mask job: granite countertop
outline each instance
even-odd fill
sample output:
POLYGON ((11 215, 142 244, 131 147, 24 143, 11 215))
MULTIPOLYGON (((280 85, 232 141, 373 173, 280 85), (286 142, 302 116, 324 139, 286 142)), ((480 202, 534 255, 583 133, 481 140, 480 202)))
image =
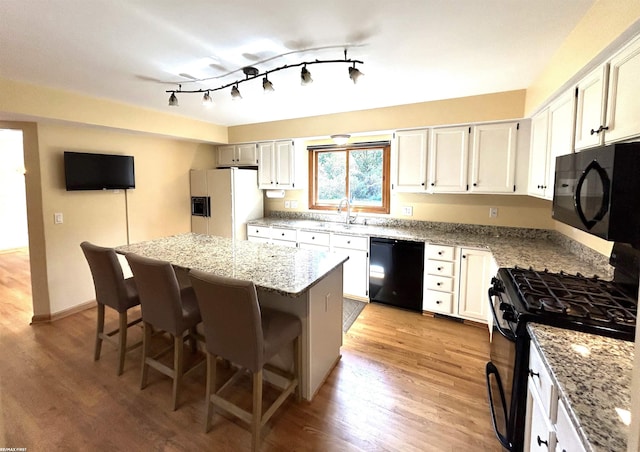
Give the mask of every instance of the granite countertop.
POLYGON ((528 324, 528 328, 533 344, 540 350, 543 361, 550 373, 568 410, 569 416, 587 450, 600 451, 625 451, 627 447, 628 426, 622 421, 619 410, 631 411, 631 383, 635 343, 601 336, 536 324, 528 324))
POLYGON ((597 275, 605 279, 612 279, 614 269, 608 265, 608 258, 593 251, 578 248, 578 251, 567 246, 570 239, 562 239, 560 234, 553 231, 536 230, 520 228, 494 227, 448 224, 436 224, 425 222, 399 222, 395 225, 366 225, 360 224, 347 226, 341 222, 269 217, 250 221, 248 225, 290 228, 363 236, 370 236, 419 241, 437 244, 487 249, 491 252, 499 267, 513 267, 517 266, 542 270, 547 269, 552 272, 564 271, 571 274, 580 273, 587 276, 597 275), (587 259, 582 252, 590 255, 587 259))
POLYGON ((253 281, 257 287, 265 290, 277 292, 290 297, 296 297, 310 288, 334 269, 345 262, 349 258, 340 254, 317 252, 246 241, 236 241, 226 238, 190 233, 178 235, 117 247, 116 251, 122 254, 131 252, 155 259, 168 261, 177 266, 188 269, 197 269, 221 276, 253 281))

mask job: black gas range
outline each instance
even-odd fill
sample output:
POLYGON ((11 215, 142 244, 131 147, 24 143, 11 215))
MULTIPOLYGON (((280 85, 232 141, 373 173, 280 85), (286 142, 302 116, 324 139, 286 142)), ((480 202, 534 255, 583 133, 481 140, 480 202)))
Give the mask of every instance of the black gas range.
POLYGON ((526 268, 500 268, 488 292, 494 321, 491 345, 491 360, 485 368, 494 429, 500 442, 506 450, 518 452, 523 450, 526 410, 527 379, 529 370, 530 339, 526 326, 532 322, 630 341, 634 342, 638 300, 638 280, 640 273, 640 252, 627 244, 615 243, 609 263, 615 266, 614 279, 609 281, 594 277, 526 268))

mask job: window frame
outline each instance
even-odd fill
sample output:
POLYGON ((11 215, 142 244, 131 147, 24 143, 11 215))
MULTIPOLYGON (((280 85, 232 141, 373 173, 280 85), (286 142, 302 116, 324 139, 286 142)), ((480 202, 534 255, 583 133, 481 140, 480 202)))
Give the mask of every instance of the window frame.
POLYGON ((382 206, 374 206, 359 204, 353 204, 351 207, 352 212, 386 214, 390 214, 390 171, 391 147, 389 142, 382 143, 363 143, 344 146, 320 146, 308 148, 309 172, 309 182, 308 186, 309 198, 309 210, 319 210, 323 211, 336 210, 337 204, 317 203, 318 185, 318 156, 323 152, 335 152, 342 151, 346 152, 345 164, 346 168, 346 190, 348 194, 350 188, 349 179, 349 166, 350 152, 377 149, 383 149, 382 188, 382 206))

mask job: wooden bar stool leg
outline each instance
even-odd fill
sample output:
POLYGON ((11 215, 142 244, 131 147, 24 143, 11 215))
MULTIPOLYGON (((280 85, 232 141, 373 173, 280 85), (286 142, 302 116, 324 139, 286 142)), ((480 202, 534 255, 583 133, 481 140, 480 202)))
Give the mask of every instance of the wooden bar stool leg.
POLYGON ((98 307, 97 312, 97 322, 96 337, 94 357, 94 362, 100 359, 102 340, 102 335, 104 331, 105 306, 105 305, 98 302, 97 307, 98 307))
POLYGON ((150 347, 153 327, 149 323, 145 322, 143 324, 143 342, 142 361, 141 384, 141 389, 144 389, 147 385, 148 367, 149 367, 146 361, 147 357, 150 353, 150 347))
POLYGON ((214 411, 213 403, 211 401, 211 395, 216 393, 216 370, 217 360, 215 356, 207 352, 206 359, 207 357, 207 367, 206 390, 205 398, 206 402, 205 432, 206 434, 209 430, 211 425, 212 415, 214 411))
POLYGON ((183 371, 183 348, 184 344, 182 336, 174 336, 174 366, 173 397, 173 410, 176 411, 178 404, 178 400, 183 371))
POLYGON ((251 427, 252 431, 252 451, 257 452, 259 449, 260 445, 262 418, 262 383, 263 371, 261 369, 253 373, 253 394, 252 423, 251 427))
POLYGON ((125 355, 126 355, 127 339, 127 332, 128 326, 127 311, 119 313, 119 328, 118 351, 119 363, 117 376, 123 374, 125 355))

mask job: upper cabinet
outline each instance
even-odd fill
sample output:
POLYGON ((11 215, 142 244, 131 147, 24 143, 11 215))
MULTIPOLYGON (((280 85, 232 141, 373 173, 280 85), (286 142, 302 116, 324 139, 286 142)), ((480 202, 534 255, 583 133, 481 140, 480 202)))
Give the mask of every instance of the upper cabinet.
POLYGON ((258 151, 258 178, 259 188, 264 189, 291 189, 295 188, 294 144, 291 140, 282 141, 258 143, 257 147, 258 151))
POLYGON ((607 116, 606 126, 608 127, 604 135, 605 143, 624 140, 640 135, 640 103, 637 99, 640 95, 640 37, 638 37, 619 52, 609 62, 609 74, 607 116))
POLYGON ((629 139, 640 135, 640 105, 637 100, 640 95, 640 37, 637 37, 619 51, 607 62, 593 71, 577 84, 577 106, 575 147, 576 151, 595 146, 629 139))
POLYGON ((427 188, 427 163, 428 135, 429 131, 425 129, 416 130, 398 131, 394 142, 392 160, 392 189, 399 192, 426 192, 427 188))
POLYGON ((581 150, 590 147, 596 146, 602 143, 605 118, 607 87, 608 65, 606 64, 593 71, 580 81, 577 86, 577 101, 576 116, 575 139, 575 150, 581 150))
POLYGON ((551 200, 553 196, 553 189, 555 173, 555 160, 557 156, 570 153, 573 149, 573 137, 575 110, 575 95, 573 90, 569 90, 546 108, 532 118, 531 127, 531 137, 529 167, 529 175, 528 194, 538 197, 551 200))
POLYGON ((429 153, 429 167, 428 190, 433 193, 451 193, 467 191, 468 157, 470 126, 456 127, 433 128, 431 135, 431 143, 429 153))
POLYGON ((240 166, 256 166, 258 163, 256 145, 255 143, 247 143, 245 144, 227 145, 218 147, 218 160, 217 167, 240 166))
POLYGON ((476 193, 508 193, 515 192, 515 179, 518 123, 514 122, 494 124, 485 124, 473 126, 472 131, 473 135, 472 146, 471 168, 469 182, 469 191, 476 193))
POLYGON ((506 122, 502 123, 483 124, 447 127, 397 132, 394 153, 392 159, 392 189, 398 192, 459 193, 467 192, 480 193, 514 193, 515 184, 518 122, 506 122))

